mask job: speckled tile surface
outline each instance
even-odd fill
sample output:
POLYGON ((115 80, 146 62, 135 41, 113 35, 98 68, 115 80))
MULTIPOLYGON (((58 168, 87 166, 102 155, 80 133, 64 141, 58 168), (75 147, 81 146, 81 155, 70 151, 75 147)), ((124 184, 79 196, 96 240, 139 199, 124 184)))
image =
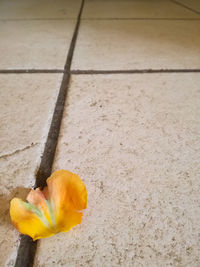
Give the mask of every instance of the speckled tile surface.
POLYGON ((158 21, 132 20, 98 20, 96 21, 83 21, 81 25, 76 48, 73 60, 72 69, 90 70, 137 69, 169 69, 200 68, 200 21, 174 21, 162 20, 158 21))
POLYGON ((15 196, 21 197, 25 199, 27 192, 26 188, 34 185, 35 175, 37 167, 40 162, 40 158, 47 135, 49 126, 51 119, 61 80, 61 74, 10 74, 4 75, 0 74, 0 102, 1 108, 0 119, 1 123, 0 132, 0 234, 1 238, 0 247, 0 266, 14 266, 16 251, 16 247, 18 244, 18 233, 11 223, 9 215, 9 202, 15 196))
POLYGON ((199 154, 200 142, 200 104, 199 100, 200 96, 200 74, 156 74, 114 75, 95 75, 73 76, 63 120, 61 132, 54 165, 54 169, 68 169, 80 175, 87 186, 88 194, 88 205, 82 224, 67 233, 61 233, 53 237, 39 241, 35 262, 35 266, 45 267, 62 266, 152 266, 199 266, 200 228, 200 198, 199 194, 200 186, 199 178, 200 174, 199 154))
POLYGON ((55 0, 57 1, 51 0, 8 0, 10 1, 5 0, 1 0, 0 3, 0 19, 53 19, 72 18, 76 18, 78 14, 81 2, 81 0, 71 1, 73 0, 55 0))
POLYGON ((197 18, 198 15, 189 10, 170 1, 166 0, 134 0, 85 0, 85 6, 82 18, 93 18, 91 19, 100 18, 158 18, 197 18))
POLYGON ((25 68, 34 69, 63 69, 65 63, 75 24, 76 20, 58 20, 32 21, 21 20, 17 21, 0 21, 1 42, 0 43, 0 69, 27 69, 25 68))

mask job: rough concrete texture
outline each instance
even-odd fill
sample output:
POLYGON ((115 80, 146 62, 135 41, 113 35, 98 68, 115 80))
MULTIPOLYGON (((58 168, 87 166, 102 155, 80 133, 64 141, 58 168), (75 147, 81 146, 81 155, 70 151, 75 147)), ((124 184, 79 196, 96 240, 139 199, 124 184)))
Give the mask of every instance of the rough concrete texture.
POLYGON ((177 2, 186 6, 193 9, 198 12, 200 13, 200 1, 198 0, 177 0, 177 2))
POLYGON ((1 123, 0 134, 0 233, 1 237, 0 248, 0 266, 13 266, 19 237, 18 233, 14 228, 11 223, 9 215, 9 203, 12 198, 17 196, 25 199, 27 188, 34 185, 35 175, 40 159, 41 153, 46 139, 51 118, 57 96, 62 74, 23 74, 17 75, 13 74, 1 75, 0 76, 0 96, 1 108, 0 119, 1 123))
POLYGON ((152 1, 146 0, 134 0, 136 1, 130 0, 86 0, 84 9, 83 14, 83 18, 197 18, 198 15, 189 10, 186 9, 170 1, 166 0, 150 0, 152 1))
MULTIPOLYGON (((60 84, 62 78, 62 74, 25 74, 17 75, 13 74, 5 75, 0 74, 0 88, 1 110, 0 119, 1 117, 0 142, 0 159, 4 155, 9 155, 13 154, 18 150, 24 150, 30 146, 36 145, 40 142, 42 129, 49 120, 48 113, 52 113, 60 84)), ((46 139, 45 135, 44 141, 46 139)))
POLYGON ((82 224, 76 227, 67 233, 61 233, 50 238, 39 241, 35 263, 35 267, 72 266, 159 266, 200 266, 199 252, 200 216, 200 178, 199 150, 200 146, 200 105, 199 74, 145 74, 129 75, 96 75, 73 76, 63 120, 62 127, 55 160, 54 169, 68 169, 80 175, 87 186, 88 194, 88 207, 85 213, 82 224))
POLYGON ((57 1, 51 0, 8 0, 10 1, 5 0, 1 0, 0 3, 0 19, 53 19, 72 18, 76 18, 78 14, 81 2, 81 0, 72 1, 70 0, 55 0, 57 1))
POLYGON ((72 66, 73 69, 95 69, 99 70, 126 69, 146 69, 153 68, 157 69, 164 68, 168 69, 172 68, 176 69, 191 68, 200 68, 200 21, 174 21, 162 20, 158 21, 154 20, 149 21, 145 20, 99 20, 95 21, 83 21, 81 26, 72 66))
POLYGON ((62 20, 28 21, 20 20, 18 21, 0 21, 1 42, 0 43, 0 55, 1 69, 18 69, 22 68, 54 69, 63 69, 71 40, 76 20, 62 20))

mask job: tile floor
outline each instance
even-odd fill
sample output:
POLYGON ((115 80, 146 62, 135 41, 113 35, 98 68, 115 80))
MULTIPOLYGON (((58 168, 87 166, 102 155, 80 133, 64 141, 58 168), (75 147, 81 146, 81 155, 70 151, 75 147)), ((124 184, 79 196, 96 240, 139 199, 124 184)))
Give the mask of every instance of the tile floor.
MULTIPOLYGON (((200 141, 200 13, 200 1, 196 0, 107 0, 85 0, 77 39, 72 60, 70 81, 54 163, 53 169, 68 169, 80 175, 86 184, 88 192, 88 205, 82 224, 67 233, 61 233, 53 237, 39 241, 35 258, 34 267, 69 266, 181 266, 200 267, 200 196, 200 165, 199 161, 200 141)), ((82 1, 64 1, 0 0, 0 99, 1 103, 0 152, 0 266, 14 266, 19 244, 19 235, 9 221, 9 201, 14 196, 25 196, 28 188, 34 185, 36 172, 40 164, 56 101, 63 77, 64 68, 80 7, 82 1)))

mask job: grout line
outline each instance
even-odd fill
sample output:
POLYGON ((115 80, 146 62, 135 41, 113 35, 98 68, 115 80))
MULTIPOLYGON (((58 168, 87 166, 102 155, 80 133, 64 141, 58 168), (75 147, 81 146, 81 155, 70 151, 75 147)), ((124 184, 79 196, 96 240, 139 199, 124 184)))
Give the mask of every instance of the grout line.
POLYGON ((76 20, 76 18, 0 18, 0 21, 17 21, 15 22, 20 21, 42 21, 57 20, 76 20))
POLYGON ((0 69, 0 74, 26 74, 43 73, 62 73, 65 71, 61 69, 0 69))
MULTIPOLYGON (((114 17, 112 18, 106 17, 104 18, 84 18, 80 19, 83 21, 104 20, 159 20, 169 20, 174 21, 178 20, 183 21, 194 20, 200 20, 200 18, 169 18, 163 17, 157 18, 151 17, 147 18, 143 17, 133 17, 123 18, 125 17, 119 18, 114 17)), ((0 19, 0 22, 14 21, 18 22, 16 21, 54 21, 52 20, 58 21, 71 20, 75 20, 75 18, 45 18, 27 19, 20 19, 14 18, 12 19, 0 19)), ((193 11, 198 14, 200 13, 197 11, 193 11)), ((174 0, 170 0, 172 1, 174 0)))
POLYGON ((81 20, 82 10, 83 12, 84 1, 86 0, 82 0, 80 11, 77 19, 77 22, 73 36, 71 41, 70 48, 69 48, 67 60, 64 68, 66 72, 67 71, 70 72, 71 64, 74 51, 74 50, 76 43, 77 38, 80 24, 81 20))
POLYGON ((51 70, 45 69, 14 69, 6 70, 2 69, 1 71, 0 69, 0 74, 37 74, 54 73, 52 74, 60 73, 77 75, 90 74, 126 74, 145 73, 183 73, 200 72, 200 69, 139 69, 119 70, 66 70, 68 69, 62 70, 58 70, 49 69, 51 70))
POLYGON ((194 12, 194 13, 199 15, 200 13, 200 12, 196 11, 195 9, 191 8, 186 5, 175 0, 169 0, 175 4, 187 9, 193 12, 194 12))
POLYGON ((130 18, 83 18, 82 21, 86 21, 101 20, 99 21, 104 20, 155 20, 157 21, 161 20, 174 21, 178 20, 177 21, 181 20, 179 21, 189 21, 189 20, 193 21, 200 20, 200 18, 134 18, 128 17, 130 18))
POLYGON ((135 69, 137 70, 72 70, 70 73, 74 75, 94 74, 131 74, 143 74, 160 73, 199 73, 200 71, 200 69, 143 69, 139 70, 135 69))
MULTIPOLYGON (((70 46, 67 57, 65 66, 65 70, 61 84, 60 89, 54 111, 48 135, 43 154, 39 168, 36 177, 35 187, 42 187, 46 185, 46 179, 50 176, 52 168, 55 153, 58 139, 59 135, 63 112, 68 89, 70 80, 70 73, 69 73, 74 50, 78 33, 81 17, 82 12, 84 4, 84 0, 82 1, 79 13, 70 46)), ((15 264, 15 267, 32 267, 34 263, 34 259, 37 245, 37 241, 33 241, 29 236, 25 235, 21 235, 20 244, 18 249, 17 256, 15 264)))

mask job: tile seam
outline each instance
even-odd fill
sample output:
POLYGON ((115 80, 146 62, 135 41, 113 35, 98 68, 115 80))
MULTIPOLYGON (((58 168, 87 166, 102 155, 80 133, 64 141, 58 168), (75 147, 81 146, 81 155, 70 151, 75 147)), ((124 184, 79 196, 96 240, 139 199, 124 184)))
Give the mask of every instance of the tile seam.
MULTIPOLYGON (((81 16, 84 4, 84 0, 82 0, 76 24, 68 52, 65 66, 65 70, 61 84, 52 119, 47 139, 45 144, 44 151, 42 156, 40 165, 38 171, 36 175, 35 187, 43 187, 46 183, 46 179, 50 176, 56 148, 59 134, 65 102, 67 96, 67 92, 70 80, 70 75, 69 71, 71 66, 71 63, 75 46, 79 28, 81 19, 81 16)), ((24 235, 20 235, 20 243, 18 248, 17 255, 14 267, 32 267, 34 263, 34 259, 35 257, 37 245, 37 241, 33 241, 29 236, 24 235)))
POLYGON ((0 18, 0 21, 9 21, 7 22, 12 21, 16 21, 14 22, 21 21, 45 21, 52 20, 50 21, 55 20, 61 21, 64 20, 75 20, 78 18, 0 18))
POLYGON ((184 8, 189 10, 194 13, 199 15, 200 13, 200 12, 194 9, 189 7, 186 5, 175 0, 170 0, 171 2, 184 8))
POLYGON ((162 73, 199 73, 200 71, 200 69, 136 69, 134 70, 74 70, 70 71, 71 74, 76 75, 93 74, 145 74, 162 73))
POLYGON ((137 20, 135 21, 140 20, 153 20, 157 21, 161 20, 174 21, 178 20, 177 21, 181 20, 179 21, 191 21, 189 20, 193 21, 200 20, 200 18, 163 18, 165 17, 161 18, 141 18, 143 17, 139 18, 133 18, 129 17, 131 18, 83 18, 82 21, 93 21, 97 20, 95 21, 112 20, 110 21, 115 20, 137 20))
POLYGON ((58 73, 78 75, 91 74, 119 74, 140 73, 181 73, 200 72, 200 69, 194 69, 190 68, 192 69, 131 69, 125 70, 127 69, 119 70, 69 70, 69 71, 65 69, 61 70, 52 70, 28 69, 23 70, 23 69, 17 70, 19 69, 4 70, 0 70, 0 74, 50 74, 50 73, 54 74, 58 73))
MULTIPOLYGON (((126 18, 124 17, 120 18, 116 17, 110 18, 109 17, 103 18, 91 18, 88 17, 80 19, 83 21, 103 20, 167 20, 171 21, 170 20, 174 21, 175 20, 186 20, 184 21, 191 20, 200 20, 200 18, 175 18, 177 17, 170 18, 162 17, 158 18, 152 17, 147 18, 143 17, 130 17, 126 18)), ((76 20, 76 18, 49 18, 41 19, 43 18, 33 19, 18 19, 12 18, 14 19, 0 19, 0 22, 23 21, 51 21, 56 20, 54 21, 72 20, 76 20)), ((196 10, 197 14, 199 14, 198 11, 197 12, 196 10)))
POLYGON ((64 70, 60 69, 0 69, 0 74, 24 74, 28 73, 26 74, 35 73, 64 73, 64 70))

